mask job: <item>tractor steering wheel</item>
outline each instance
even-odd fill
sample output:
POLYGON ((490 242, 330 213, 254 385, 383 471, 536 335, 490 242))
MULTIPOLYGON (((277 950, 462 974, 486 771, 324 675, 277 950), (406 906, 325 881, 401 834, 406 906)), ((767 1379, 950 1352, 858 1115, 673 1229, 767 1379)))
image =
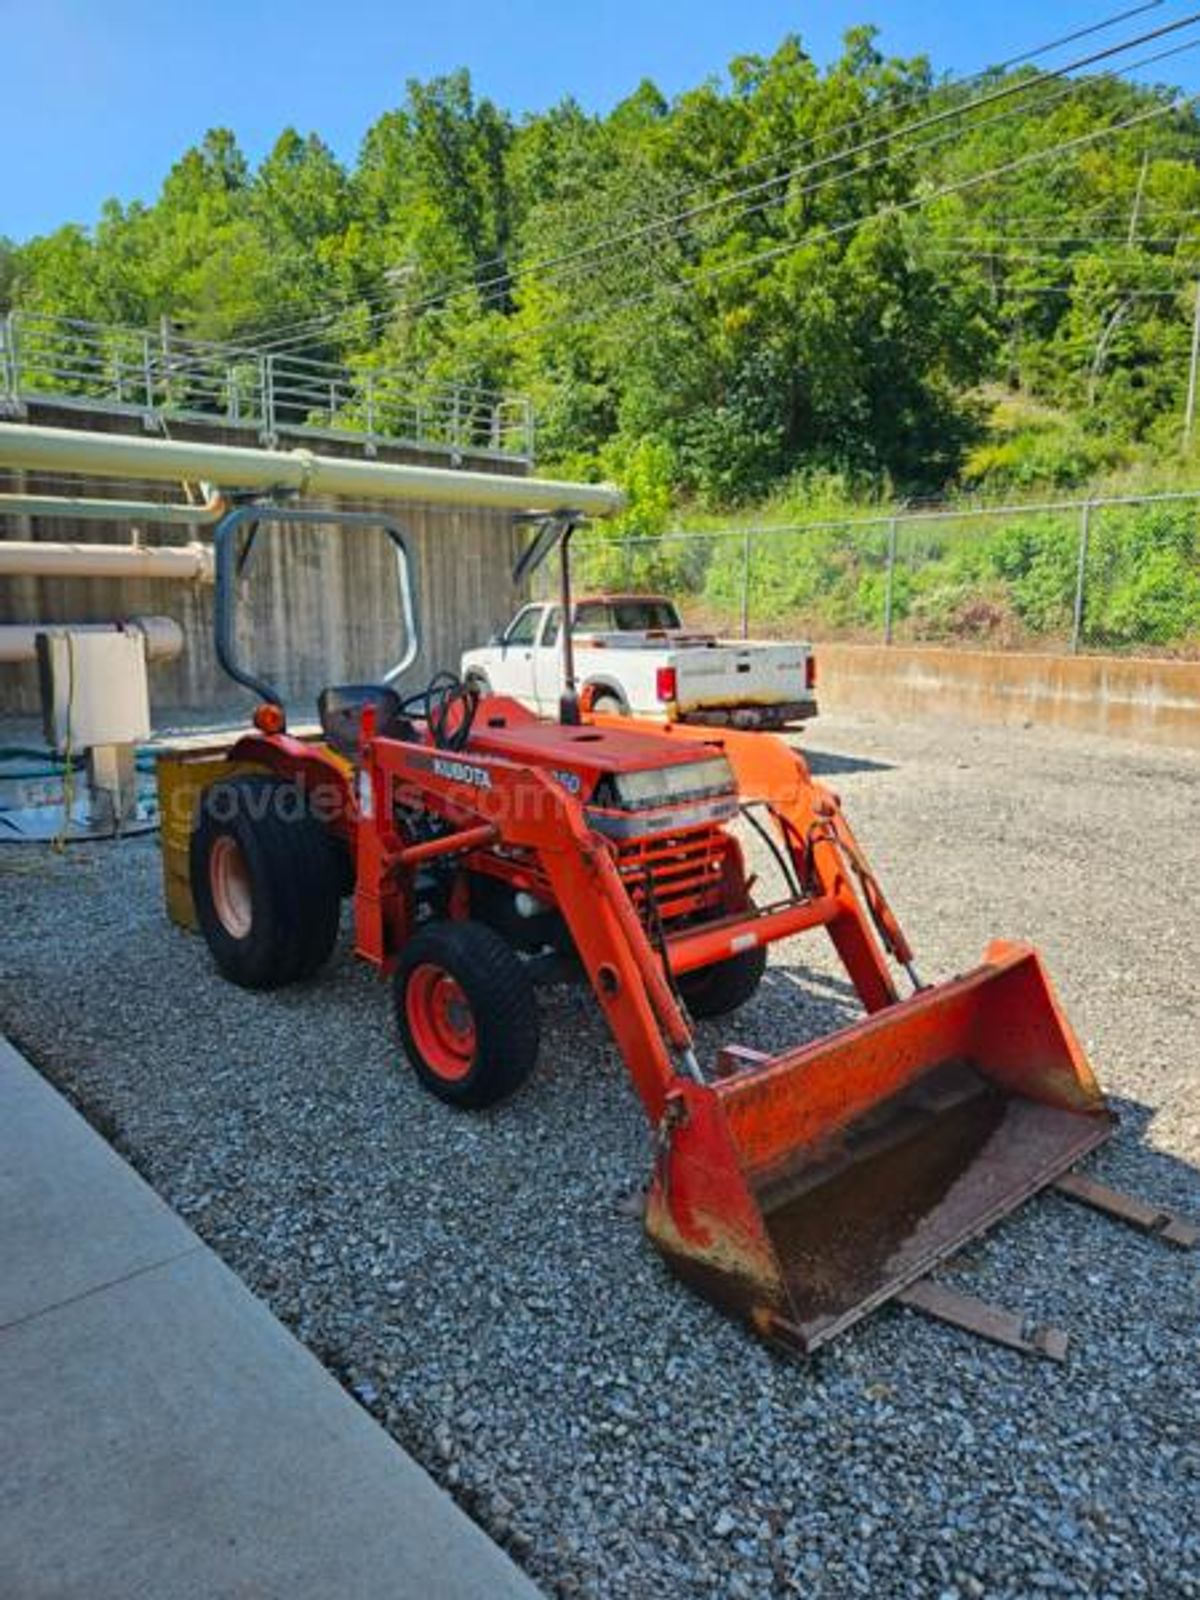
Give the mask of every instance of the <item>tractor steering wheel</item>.
POLYGON ((433 742, 438 748, 454 752, 461 751, 468 742, 475 718, 479 697, 475 690, 464 683, 451 671, 444 670, 436 673, 424 690, 406 700, 401 707, 404 713, 423 718, 427 723, 433 742))

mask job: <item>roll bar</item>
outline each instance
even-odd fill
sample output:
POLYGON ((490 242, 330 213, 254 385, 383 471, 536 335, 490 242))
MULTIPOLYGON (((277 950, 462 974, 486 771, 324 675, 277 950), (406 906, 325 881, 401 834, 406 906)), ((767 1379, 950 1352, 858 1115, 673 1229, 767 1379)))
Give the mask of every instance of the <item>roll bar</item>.
POLYGON ((332 526, 382 530, 395 546, 400 599, 406 642, 403 655, 382 678, 388 684, 402 675, 414 662, 421 647, 410 556, 404 535, 398 525, 379 513, 261 504, 239 506, 222 517, 214 531, 215 575, 214 623, 216 656, 221 666, 232 679, 266 701, 282 706, 282 697, 272 685, 254 675, 237 660, 235 640, 236 584, 263 523, 280 523, 295 526, 332 526), (245 527, 249 530, 239 549, 238 533, 245 527))

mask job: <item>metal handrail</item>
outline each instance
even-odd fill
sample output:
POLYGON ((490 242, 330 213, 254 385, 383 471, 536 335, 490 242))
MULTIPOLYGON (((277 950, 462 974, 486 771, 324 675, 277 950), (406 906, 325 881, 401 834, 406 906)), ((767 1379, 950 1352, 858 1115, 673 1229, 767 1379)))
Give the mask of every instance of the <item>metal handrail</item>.
POLYGON ((474 384, 429 386, 396 369, 347 367, 307 357, 182 336, 166 328, 156 332, 17 308, 0 319, 0 408, 20 414, 29 402, 89 403, 91 409, 138 414, 157 426, 172 420, 218 421, 227 426, 256 427, 264 435, 348 436, 374 444, 400 439, 423 445, 533 460, 533 415, 529 398, 474 384))

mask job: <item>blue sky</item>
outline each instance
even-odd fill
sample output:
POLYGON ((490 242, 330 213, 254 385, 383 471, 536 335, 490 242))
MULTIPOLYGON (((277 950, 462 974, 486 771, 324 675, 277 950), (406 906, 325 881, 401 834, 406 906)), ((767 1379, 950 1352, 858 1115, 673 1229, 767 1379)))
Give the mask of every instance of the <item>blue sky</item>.
MULTIPOLYGON (((92 222, 105 197, 152 199, 171 162, 210 125, 231 126, 252 159, 259 159, 284 125, 317 130, 343 158, 352 161, 365 128, 402 97, 405 80, 468 66, 478 89, 514 112, 540 109, 569 92, 590 109, 605 111, 649 76, 669 95, 717 72, 735 54, 768 51, 793 30, 822 62, 836 54, 844 28, 868 20, 881 27, 884 47, 897 54, 928 53, 937 69, 967 73, 1125 9, 1137 0, 1009 0, 999 7, 966 0, 858 0, 820 4, 802 0, 542 0, 442 0, 437 6, 405 0, 291 0, 287 5, 221 0, 0 0, 4 124, 0 233, 19 239, 67 221, 92 222)), ((1186 14, 1180 4, 1164 4, 1052 59, 1054 64, 1186 14)), ((1158 74, 1200 89, 1199 51, 1163 64, 1158 74)))

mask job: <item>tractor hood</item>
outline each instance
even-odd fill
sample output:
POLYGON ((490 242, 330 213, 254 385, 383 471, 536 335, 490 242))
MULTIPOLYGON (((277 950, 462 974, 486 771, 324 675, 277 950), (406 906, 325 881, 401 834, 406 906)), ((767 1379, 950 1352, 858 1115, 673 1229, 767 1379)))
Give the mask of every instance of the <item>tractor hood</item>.
POLYGON ((623 774, 694 765, 715 756, 723 760, 719 750, 695 743, 683 744, 649 732, 586 724, 576 726, 540 721, 515 703, 495 696, 484 701, 472 733, 471 748, 527 765, 552 768, 563 767, 598 777, 602 774, 623 774))
POLYGON ((651 732, 585 724, 576 726, 542 722, 510 703, 490 700, 485 705, 499 708, 477 721, 472 737, 472 749, 547 771, 592 808, 637 815, 648 820, 652 814, 702 802, 728 816, 736 807, 736 785, 732 769, 722 750, 698 742, 678 743, 651 732))

